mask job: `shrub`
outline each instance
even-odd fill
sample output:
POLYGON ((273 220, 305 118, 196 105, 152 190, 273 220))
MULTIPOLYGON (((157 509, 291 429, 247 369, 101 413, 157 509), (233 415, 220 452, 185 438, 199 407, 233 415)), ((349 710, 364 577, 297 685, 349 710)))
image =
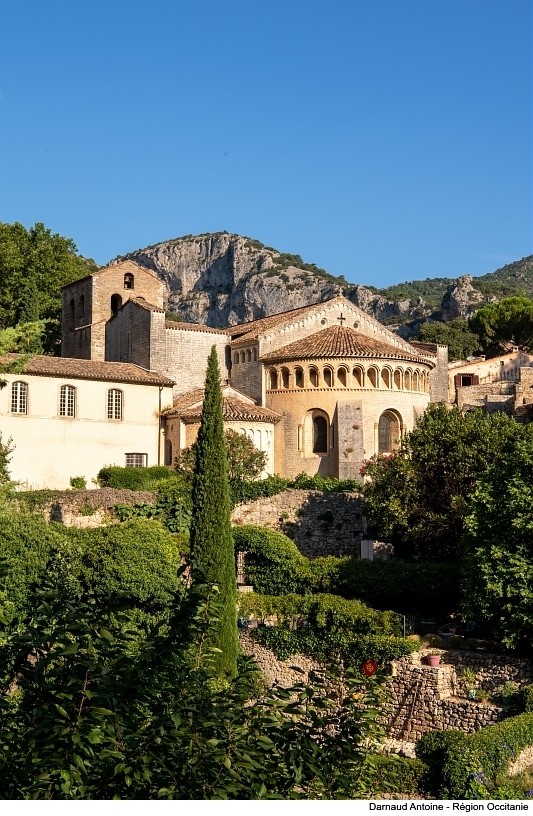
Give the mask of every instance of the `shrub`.
POLYGON ((36 589, 40 586, 47 571, 47 566, 54 552, 69 549, 68 533, 62 526, 50 524, 38 516, 26 513, 11 512, 6 510, 0 514, 0 539, 2 543, 1 553, 4 571, 3 590, 0 600, 2 614, 11 620, 31 607, 36 589))
POLYGON ((365 659, 374 658, 380 666, 417 649, 417 643, 397 636, 400 624, 399 616, 392 612, 379 612, 358 601, 350 601, 331 595, 308 595, 304 596, 292 594, 275 597, 248 593, 239 597, 239 608, 241 616, 261 618, 276 616, 277 626, 259 627, 252 630, 252 636, 276 654, 281 659, 286 659, 292 654, 300 652, 325 661, 341 657, 350 666, 359 666, 365 659))
POLYGON ((313 591, 334 592, 348 598, 358 598, 374 607, 385 609, 396 609, 405 612, 422 612, 427 615, 430 610, 434 615, 443 614, 457 607, 459 600, 459 571, 456 564, 429 562, 414 563, 398 559, 369 561, 350 557, 338 558, 324 557, 310 560, 309 566, 313 591))
POLYGON ((82 476, 74 476, 70 478, 70 484, 71 488, 78 490, 85 490, 87 487, 86 479, 82 476))
POLYGON ((265 527, 250 525, 234 526, 233 531, 235 551, 245 553, 245 570, 246 578, 254 587, 257 593, 268 595, 281 595, 293 592, 302 592, 308 585, 308 559, 301 554, 293 541, 283 534, 265 527))
POLYGON ((161 483, 174 478, 176 474, 170 469, 163 466, 155 466, 143 468, 133 467, 106 466, 100 470, 97 476, 97 482, 100 487, 108 487, 118 489, 143 490, 155 490, 161 483))
POLYGON ((531 684, 520 689, 518 693, 518 705, 521 712, 533 713, 533 685, 531 684))
POLYGON ((371 798, 379 798, 375 795, 391 791, 395 793, 409 794, 414 798, 420 791, 420 785, 425 769, 424 763, 418 759, 397 756, 398 755, 377 755, 373 758, 374 770, 373 790, 371 798))
POLYGON ((304 473, 300 473, 289 486, 300 489, 316 490, 326 492, 359 492, 362 486, 361 481, 356 479, 349 479, 343 480, 331 477, 323 477, 317 474, 311 477, 304 473))
POLYGON ((489 726, 469 735, 453 731, 442 732, 438 731, 426 735, 417 743, 416 754, 428 767, 426 778, 428 790, 444 799, 480 799, 497 798, 505 792, 498 789, 505 776, 510 763, 526 748, 533 746, 533 713, 525 713, 489 726))
POLYGON ((230 488, 232 504, 234 506, 237 504, 256 500, 260 498, 276 495, 286 489, 290 485, 290 481, 275 475, 276 476, 268 476, 267 478, 254 481, 234 480, 230 480, 230 488))
POLYGON ((120 595, 126 603, 148 608, 165 606, 180 584, 177 574, 180 563, 179 549, 174 539, 158 522, 141 519, 135 519, 124 523, 94 530, 70 531, 77 554, 77 564, 80 580, 87 591, 101 598, 111 595, 120 595))

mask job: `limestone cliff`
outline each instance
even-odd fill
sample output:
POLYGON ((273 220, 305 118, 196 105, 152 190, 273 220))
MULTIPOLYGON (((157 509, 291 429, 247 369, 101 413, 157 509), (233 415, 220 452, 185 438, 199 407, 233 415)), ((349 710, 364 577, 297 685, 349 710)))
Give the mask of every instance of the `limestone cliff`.
POLYGON ((341 293, 382 322, 389 324, 405 323, 415 317, 424 317, 432 312, 420 298, 414 303, 409 299, 395 301, 384 298, 375 291, 360 285, 349 284, 342 278, 335 278, 312 264, 305 264, 299 256, 285 254, 251 239, 227 233, 216 233, 197 236, 190 236, 160 243, 124 256, 156 272, 167 284, 169 291, 168 310, 176 313, 184 320, 206 324, 212 327, 221 327, 255 319, 271 314, 328 299, 341 293))
POLYGON ((484 303, 514 294, 533 297, 533 255, 478 278, 464 275, 454 282, 452 278, 440 278, 412 281, 392 286, 380 291, 372 287, 349 283, 342 277, 336 278, 312 264, 307 264, 297 255, 282 253, 257 241, 234 234, 223 232, 172 239, 122 256, 154 271, 166 282, 169 291, 168 310, 176 313, 181 319, 220 328, 328 299, 341 292, 358 306, 407 339, 414 336, 423 322, 429 318, 446 320, 468 316, 484 303))

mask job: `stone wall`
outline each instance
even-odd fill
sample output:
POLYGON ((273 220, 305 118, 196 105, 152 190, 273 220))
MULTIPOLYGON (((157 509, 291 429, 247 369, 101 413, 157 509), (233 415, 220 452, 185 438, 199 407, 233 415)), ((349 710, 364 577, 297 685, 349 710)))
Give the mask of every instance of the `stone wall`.
MULTIPOLYGON (((438 668, 429 667, 425 661, 429 650, 424 650, 392 662, 392 675, 388 682, 390 695, 383 722, 389 738, 405 742, 415 742, 424 734, 437 729, 447 730, 454 729, 472 733, 505 717, 508 713, 501 706, 468 700, 464 697, 465 689, 460 670, 468 666, 476 671, 479 687, 492 691, 509 679, 523 685, 533 681, 533 665, 524 660, 477 652, 441 650, 442 662, 438 668)), ((307 681, 310 671, 320 669, 320 665, 306 655, 296 654, 284 661, 280 660, 269 650, 254 641, 248 631, 240 632, 240 642, 244 652, 255 657, 267 683, 272 686, 273 682, 285 687, 297 682, 307 681), (305 674, 292 670, 292 666, 299 667, 305 674)))
POLYGON ((238 505, 232 513, 232 522, 237 525, 251 524, 269 527, 284 533, 294 540, 301 552, 309 558, 324 555, 360 555, 361 541, 365 537, 366 524, 362 511, 362 500, 357 493, 324 493, 320 491, 289 489, 273 496, 238 505))
POLYGON ((114 520, 112 509, 117 503, 130 506, 137 503, 146 503, 153 504, 155 500, 155 493, 148 491, 136 491, 107 488, 93 490, 67 491, 58 494, 44 504, 41 509, 42 513, 48 520, 59 522, 67 526, 82 528, 97 527, 108 524, 114 520))

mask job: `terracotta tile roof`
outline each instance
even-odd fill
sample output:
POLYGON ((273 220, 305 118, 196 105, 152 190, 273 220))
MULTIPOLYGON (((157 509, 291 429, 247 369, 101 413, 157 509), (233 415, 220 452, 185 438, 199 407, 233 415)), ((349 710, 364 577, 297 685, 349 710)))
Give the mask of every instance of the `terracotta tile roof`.
MULTIPOLYGON (((70 379, 97 380, 148 385, 155 385, 172 386, 174 381, 156 372, 151 372, 131 363, 109 362, 70 358, 45 356, 33 356, 26 362, 21 373, 28 375, 58 377, 70 379)), ((0 364, 8 363, 20 360, 23 355, 15 354, 10 354, 0 357, 0 364)))
POLYGON ((433 356, 437 356, 438 347, 443 344, 427 343, 411 340, 408 342, 414 347, 412 348, 418 349, 426 354, 430 354, 433 356))
MULTIPOLYGON (((229 386, 224 386, 223 391, 223 418, 227 421, 255 421, 277 423, 281 418, 280 414, 267 408, 258 405, 252 400, 229 386)), ((199 421, 202 412, 204 393, 204 389, 195 389, 174 399, 173 408, 163 413, 167 416, 172 415, 179 415, 183 421, 199 421)))
POLYGON ((212 328, 206 325, 189 323, 182 321, 165 320, 165 328, 168 329, 203 332, 227 335, 228 334, 227 330, 212 328))
POLYGON ((164 312, 164 309, 147 302, 144 298, 140 297, 132 297, 125 301, 121 308, 122 309, 130 302, 131 302, 146 310, 154 312, 164 312))
POLYGON ((414 348, 412 353, 378 339, 367 336, 349 327, 331 326, 314 334, 274 351, 264 354, 260 359, 265 362, 283 361, 316 358, 325 358, 348 357, 354 358, 367 357, 376 357, 408 360, 433 365, 429 361, 415 352, 414 348))
POLYGON ((328 301, 324 301, 301 307, 262 318, 246 323, 242 323, 227 329, 227 333, 232 337, 233 341, 248 340, 255 339, 260 334, 281 324, 294 317, 295 318, 302 316, 309 312, 313 312, 322 305, 336 299, 331 297, 328 301))

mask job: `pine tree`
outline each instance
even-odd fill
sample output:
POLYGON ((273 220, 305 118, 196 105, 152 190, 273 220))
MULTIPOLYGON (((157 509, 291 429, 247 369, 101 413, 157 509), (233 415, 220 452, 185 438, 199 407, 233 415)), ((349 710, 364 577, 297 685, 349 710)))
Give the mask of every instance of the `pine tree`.
POLYGON ((236 675, 236 662, 238 651, 238 640, 236 622, 236 581, 234 551, 230 515, 231 509, 222 410, 222 394, 216 349, 213 345, 208 361, 202 417, 196 445, 196 464, 192 489, 192 518, 190 535, 191 557, 194 574, 200 572, 208 582, 218 586, 220 607, 219 619, 213 629, 213 645, 221 650, 217 663, 220 675, 232 676, 236 675))

